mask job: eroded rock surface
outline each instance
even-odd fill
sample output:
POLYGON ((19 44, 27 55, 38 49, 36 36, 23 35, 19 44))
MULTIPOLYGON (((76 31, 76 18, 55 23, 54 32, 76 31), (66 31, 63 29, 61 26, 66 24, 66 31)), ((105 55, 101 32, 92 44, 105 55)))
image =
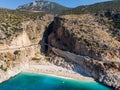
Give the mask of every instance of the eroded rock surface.
POLYGON ((53 52, 56 55, 64 58, 74 62, 78 64, 89 76, 91 76, 100 82, 101 82, 109 86, 111 86, 115 88, 119 88, 120 86, 120 42, 112 36, 111 32, 109 32, 110 30, 109 25, 107 25, 99 21, 103 20, 103 21, 108 19, 106 18, 100 18, 92 15, 86 14, 82 15, 68 15, 60 17, 55 17, 53 22, 52 22, 44 33, 42 41, 42 49, 48 54, 46 55, 52 56, 53 52))
MULTIPOLYGON (((10 77, 14 76, 22 71, 23 71, 29 68, 29 62, 32 58, 36 56, 36 53, 40 53, 40 49, 39 42, 42 38, 43 36, 43 32, 44 32, 46 28, 53 19, 53 16, 45 16, 40 19, 42 20, 38 20, 32 21, 34 20, 29 20, 22 22, 20 27, 20 31, 15 30, 14 34, 10 32, 13 30, 10 28, 6 30, 10 33, 10 37, 4 36, 4 33, 6 32, 1 32, 2 43, 0 43, 0 82, 2 82, 9 79, 10 77), (5 38, 2 38, 3 37, 5 38)), ((2 31, 1 28, 0 31, 2 31)), ((12 27, 14 26, 9 26, 12 27)))

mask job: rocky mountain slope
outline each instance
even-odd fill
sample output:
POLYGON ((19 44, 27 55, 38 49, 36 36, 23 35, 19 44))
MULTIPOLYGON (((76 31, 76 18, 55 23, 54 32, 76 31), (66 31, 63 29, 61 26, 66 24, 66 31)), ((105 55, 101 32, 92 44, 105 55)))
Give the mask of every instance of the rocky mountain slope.
POLYGON ((16 9, 23 10, 31 10, 34 11, 32 10, 37 11, 45 12, 51 14, 60 14, 63 10, 67 10, 69 8, 66 7, 53 2, 41 0, 39 1, 35 1, 28 4, 22 5, 21 5, 16 9))
POLYGON ((94 78, 98 81, 103 83, 116 89, 120 89, 120 31, 119 23, 120 19, 120 15, 119 12, 106 11, 101 13, 73 15, 64 15, 59 17, 55 17, 53 21, 53 15, 49 15, 39 11, 40 12, 34 10, 40 10, 45 11, 48 13, 56 14, 56 10, 61 12, 61 5, 59 11, 57 8, 57 6, 50 2, 44 1, 37 1, 30 4, 27 4, 19 7, 19 10, 0 9, 0 70, 1 74, 0 81, 4 81, 10 77, 15 75, 20 72, 24 69, 28 68, 29 62, 31 60, 41 60, 36 56, 42 52, 43 52, 47 55, 48 61, 60 66, 71 69, 79 73, 80 69, 86 74, 94 78), (34 11, 28 11, 32 9, 34 11), (41 44, 40 48, 38 44, 41 44))
POLYGON ((47 56, 48 55, 52 57, 53 54, 60 56, 70 61, 72 61, 80 65, 86 73, 91 76, 95 78, 97 80, 105 84, 113 87, 118 88, 120 87, 120 81, 119 83, 120 77, 119 75, 120 71, 120 42, 116 38, 112 36, 111 32, 109 32, 110 28, 105 24, 102 22, 100 21, 104 21, 108 19, 106 18, 100 18, 97 16, 92 15, 88 14, 83 14, 85 15, 68 15, 59 17, 55 17, 54 21, 51 23, 45 32, 43 36, 43 40, 41 42, 42 47, 43 51, 47 52, 47 56))
POLYGON ((63 15, 78 14, 92 14, 99 17, 100 18, 107 18, 105 21, 105 19, 100 22, 103 23, 110 28, 108 32, 111 32, 112 33, 112 37, 113 36, 118 40, 120 41, 120 0, 112 0, 110 1, 109 1, 98 3, 92 5, 80 6, 69 10, 63 11, 62 15, 63 13, 63 15))
POLYGON ((1 10, 0 15, 0 41, 1 47, 4 44, 11 45, 12 40, 13 40, 18 37, 19 37, 19 35, 23 34, 24 30, 26 32, 31 42, 37 43, 40 41, 36 41, 39 37, 39 40, 41 36, 40 36, 43 31, 41 30, 45 30, 46 27, 52 19, 54 17, 51 15, 45 15, 44 13, 40 13, 25 11, 14 10, 2 9, 1 7, 0 12, 1 10))
POLYGON ((117 13, 120 12, 120 0, 112 0, 110 1, 109 1, 98 3, 91 5, 79 6, 69 10, 64 11, 63 13, 64 15, 69 14, 82 14, 93 13, 91 14, 96 13, 101 13, 106 11, 110 11, 117 12, 117 13))
MULTIPOLYGON (((102 18, 99 19, 99 18, 92 15, 86 14, 82 15, 72 15, 62 16, 62 18, 58 18, 56 17, 54 22, 52 23, 51 24, 48 29, 48 33, 47 30, 44 35, 45 39, 49 39, 45 42, 47 43, 51 44, 50 45, 55 47, 58 48, 79 54, 84 56, 88 56, 95 59, 100 60, 114 60, 119 61, 120 51, 120 42, 115 38, 112 35, 109 31, 110 28, 105 25, 101 22, 100 22, 102 18)), ((108 18, 103 18, 103 20, 106 19, 108 18)))
POLYGON ((53 16, 51 15, 45 15, 45 13, 43 17, 43 13, 40 14, 32 12, 13 10, 4 9, 0 9, 1 13, 0 11, 0 82, 2 82, 9 79, 10 77, 14 76, 24 70, 28 68, 29 68, 29 61, 33 59, 32 58, 36 56, 36 52, 38 55, 40 50, 39 42, 42 38, 44 32, 46 28, 53 19, 53 16))
POLYGON ((22 34, 23 29, 23 25, 22 25, 23 23, 22 22, 33 20, 33 21, 37 19, 39 19, 44 15, 46 14, 42 13, 34 13, 25 11, 11 10, 1 8, 0 11, 0 33, 1 31, 0 36, 0 43, 2 44, 7 43, 5 44, 9 45, 14 37, 17 37, 21 32, 22 34))

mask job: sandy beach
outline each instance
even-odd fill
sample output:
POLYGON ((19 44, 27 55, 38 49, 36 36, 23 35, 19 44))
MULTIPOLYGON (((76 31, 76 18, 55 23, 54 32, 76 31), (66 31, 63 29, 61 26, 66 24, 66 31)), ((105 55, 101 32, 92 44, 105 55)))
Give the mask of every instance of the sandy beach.
POLYGON ((37 64, 30 64, 29 69, 28 69, 23 72, 29 72, 34 73, 45 74, 55 76, 64 78, 69 79, 81 80, 84 81, 82 80, 86 81, 84 80, 89 81, 96 81, 94 79, 90 77, 84 76, 78 73, 71 70, 69 70, 65 68, 60 67, 53 64, 39 64, 41 65, 37 64))

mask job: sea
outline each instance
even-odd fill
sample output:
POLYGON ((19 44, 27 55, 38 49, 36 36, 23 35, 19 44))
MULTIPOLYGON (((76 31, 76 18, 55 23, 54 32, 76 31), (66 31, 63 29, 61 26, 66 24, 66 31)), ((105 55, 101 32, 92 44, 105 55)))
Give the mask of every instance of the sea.
POLYGON ((100 83, 92 81, 87 81, 83 80, 79 81, 78 80, 70 79, 59 77, 49 75, 39 74, 34 73, 22 72, 6 81, 0 84, 0 90, 115 90, 111 88, 100 83))

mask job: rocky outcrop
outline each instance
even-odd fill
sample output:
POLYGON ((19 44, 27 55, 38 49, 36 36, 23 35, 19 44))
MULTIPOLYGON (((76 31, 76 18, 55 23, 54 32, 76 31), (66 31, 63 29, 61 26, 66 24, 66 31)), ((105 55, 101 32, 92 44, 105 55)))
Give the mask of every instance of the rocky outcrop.
POLYGON ((18 46, 16 47, 22 47, 31 45, 30 39, 29 38, 26 32, 27 31, 23 31, 23 33, 18 36, 14 39, 12 40, 14 41, 12 41, 10 46, 14 48, 14 47, 18 46))
MULTIPOLYGON (((35 58, 36 53, 39 53, 40 51, 39 41, 41 40, 43 36, 43 32, 44 32, 47 26, 53 19, 53 16, 51 15, 47 15, 43 17, 42 16, 41 20, 36 20, 34 21, 30 20, 22 22, 20 28, 21 28, 21 32, 17 31, 16 30, 15 35, 13 35, 11 34, 14 34, 9 32, 11 35, 11 37, 9 42, 6 41, 8 40, 3 40, 6 42, 0 44, 0 82, 2 82, 9 79, 10 77, 14 76, 19 73, 29 68, 29 62, 34 56, 35 58)), ((7 30, 10 31, 12 30, 7 30)))
POLYGON ((34 20, 28 20, 21 22, 18 26, 10 25, 5 24, 5 23, 0 25, 1 29, 0 27, 1 34, 0 32, 1 35, 0 40, 1 41, 0 45, 0 49, 8 48, 10 45, 11 47, 18 46, 27 46, 31 44, 38 44, 41 39, 42 39, 44 31, 45 31, 47 27, 50 23, 52 20, 53 22, 53 15, 46 15, 42 17, 41 18, 41 19, 36 20, 32 21, 34 20))
POLYGON ((2 82, 9 79, 11 77, 16 75, 22 71, 28 68, 29 68, 29 61, 30 61, 32 57, 34 57, 36 52, 39 52, 39 45, 35 45, 31 46, 18 48, 12 49, 14 48, 10 49, 7 49, 2 51, 1 49, 0 54, 0 82, 2 82))
POLYGON ((53 52, 57 55, 62 57, 70 61, 72 61, 78 64, 79 64, 80 67, 78 68, 82 68, 82 69, 86 75, 94 77, 94 78, 100 82, 101 82, 107 85, 112 87, 119 88, 120 86, 120 64, 114 62, 110 62, 98 61, 88 57, 77 55, 76 54, 65 51, 59 50, 61 49, 51 48, 53 52))
POLYGON ((100 22, 101 22, 105 23, 103 24, 109 27, 110 28, 109 31, 113 37, 119 41, 120 41, 120 26, 119 28, 120 24, 120 13, 118 12, 111 11, 107 11, 102 13, 97 13, 96 16, 102 19, 101 20, 100 22), (104 19, 103 20, 103 18, 104 18, 104 19))
POLYGON ((53 53, 56 55, 65 58, 78 64, 89 76, 91 76, 100 82, 101 82, 107 85, 115 88, 119 88, 120 86, 120 76, 119 78, 120 70, 120 46, 120 42, 112 36, 110 32, 108 32, 109 30, 108 26, 107 26, 102 23, 100 18, 87 14, 83 15, 68 15, 60 17, 55 17, 54 21, 49 25, 47 29, 44 33, 42 41, 41 40, 42 50, 45 51, 50 57, 53 53))
POLYGON ((4 43, 3 44, 5 45, 0 48, 0 82, 2 82, 6 80, 7 80, 13 76, 17 75, 17 74, 26 69, 29 68, 29 62, 31 59, 31 58, 35 56, 35 53, 39 52, 39 45, 35 43, 36 44, 32 44, 31 40, 29 39, 28 35, 25 30, 24 31, 18 34, 18 36, 13 38, 12 41, 10 45, 8 43, 8 45, 4 43))
POLYGON ((74 15, 69 16, 69 15, 62 18, 57 18, 57 16, 52 24, 51 24, 46 32, 50 32, 49 33, 45 33, 44 38, 46 42, 47 43, 48 43, 52 46, 78 54, 85 56, 88 56, 97 60, 113 60, 120 61, 120 50, 119 52, 120 46, 120 42, 116 40, 116 39, 112 37, 110 33, 108 32, 109 28, 101 23, 99 23, 99 18, 95 18, 94 16, 90 15, 86 14, 88 15, 82 15, 78 16, 74 15))
POLYGON ((47 15, 43 17, 39 20, 27 20, 22 22, 22 23, 15 27, 6 23, 2 23, 0 27, 1 27, 0 42, 0 82, 6 80, 12 76, 13 76, 25 69, 29 67, 29 60, 33 59, 34 60, 35 59, 40 60, 39 59, 35 57, 35 54, 41 50, 41 51, 45 51, 46 55, 52 56, 54 54, 72 62, 72 63, 60 63, 53 61, 55 60, 54 58, 49 61, 57 64, 57 65, 74 70, 75 69, 77 73, 82 67, 82 71, 88 75, 89 76, 91 76, 100 82, 101 82, 109 86, 117 88, 120 88, 120 41, 115 38, 108 32, 110 28, 108 28, 109 24, 108 26, 102 22, 103 19, 87 14, 83 15, 70 15, 59 17, 55 17, 54 21, 51 20, 53 20, 53 16, 51 15, 47 15), (38 47, 38 43, 40 43, 42 47, 38 47), (72 67, 73 64, 73 69, 72 67))

